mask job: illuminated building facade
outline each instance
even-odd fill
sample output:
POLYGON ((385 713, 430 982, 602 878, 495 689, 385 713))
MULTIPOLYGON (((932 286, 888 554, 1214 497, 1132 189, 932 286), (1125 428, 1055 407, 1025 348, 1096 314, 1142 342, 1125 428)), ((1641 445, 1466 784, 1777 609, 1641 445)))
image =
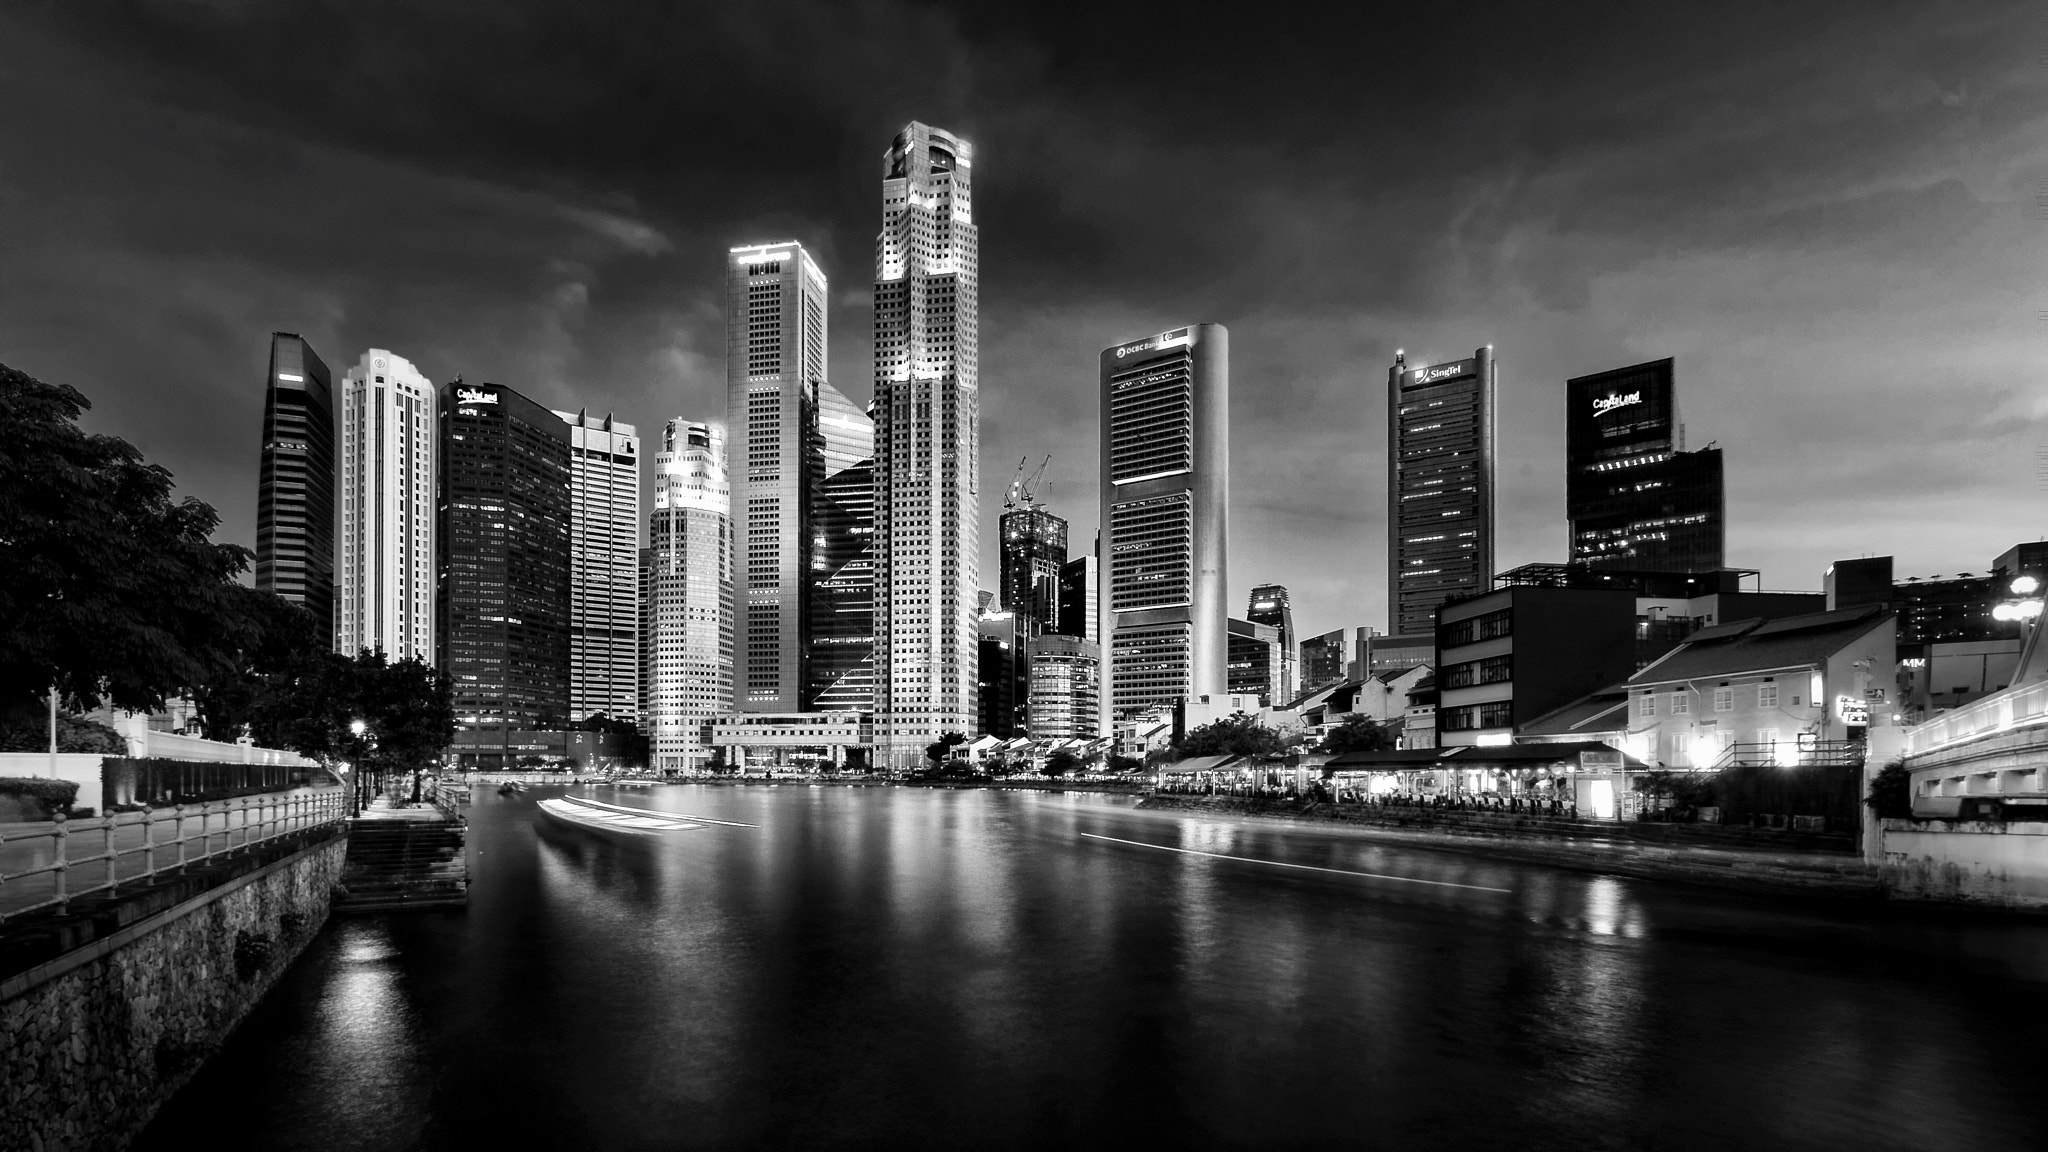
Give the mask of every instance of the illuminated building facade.
POLYGON ((254 573, 255 587, 304 606, 314 617, 324 635, 332 638, 334 626, 335 502, 335 409, 329 369, 306 341, 295 333, 275 332, 272 340, 266 388, 262 452, 260 462, 254 573))
POLYGON ((874 429, 869 416, 828 384, 820 383, 815 391, 813 449, 806 458, 808 499, 804 513, 804 622, 803 705, 806 712, 872 711, 874 684, 874 429))
POLYGON ((436 611, 437 395, 434 386, 408 361, 383 349, 370 349, 345 374, 340 388, 338 429, 335 651, 350 655, 362 650, 382 651, 392 662, 413 657, 431 664, 436 658, 436 611))
MULTIPOLYGON (((500 384, 467 385, 459 379, 440 390, 442 464, 438 516, 438 664, 452 678, 457 724, 466 731, 497 731, 505 755, 515 755, 504 729, 538 731, 564 728, 571 702, 571 430, 557 414, 500 384)), ((483 766, 499 766, 484 753, 483 766)))
POLYGON ((1725 546, 1725 505, 1722 456, 1718 447, 1685 452, 1675 389, 1673 358, 1658 360, 1567 381, 1567 508, 1571 563, 1632 571, 1711 572, 1722 569, 1725 546))
POLYGON ((1269 584, 1254 587, 1251 592, 1246 620, 1250 623, 1276 628, 1278 645, 1276 679, 1269 687, 1274 705, 1290 702, 1298 692, 1297 646, 1288 591, 1283 585, 1269 584))
POLYGON ((619 720, 638 717, 641 662, 639 612, 640 439, 634 426, 584 411, 570 413, 557 410, 554 414, 569 426, 571 449, 569 481, 570 693, 569 718, 577 722, 599 714, 619 720))
POLYGON ((654 503, 649 515, 646 580, 645 637, 647 730, 654 768, 665 771, 704 769, 713 756, 710 734, 713 718, 731 712, 734 692, 734 543, 725 426, 675 419, 664 425, 661 448, 654 461, 654 503))
POLYGON ((1106 348, 1100 356, 1101 575, 1099 616, 1108 638, 1101 730, 1111 731, 1113 720, 1196 696, 1225 694, 1227 661, 1228 333, 1222 325, 1200 323, 1106 348))
POLYGON ((1347 667, 1345 631, 1341 628, 1302 641, 1300 645, 1300 683, 1303 691, 1311 691, 1341 682, 1346 678, 1347 667))
POLYGON ((1101 735, 1099 697, 1100 687, 1099 646, 1091 639, 1046 632, 1028 642, 1029 669, 1026 732, 1032 739, 1093 738, 1101 735))
POLYGON ((1490 345, 1463 360, 1410 366, 1398 350, 1388 376, 1388 593, 1391 633, 1406 634, 1432 631, 1436 606, 1449 599, 1486 591, 1493 570, 1495 502, 1495 420, 1496 366, 1490 345))
POLYGON ((978 237, 971 200, 972 145, 951 134, 913 121, 894 138, 884 156, 874 302, 875 539, 875 739, 883 764, 901 768, 921 763, 924 747, 945 733, 974 731, 977 719, 978 647, 978 237))

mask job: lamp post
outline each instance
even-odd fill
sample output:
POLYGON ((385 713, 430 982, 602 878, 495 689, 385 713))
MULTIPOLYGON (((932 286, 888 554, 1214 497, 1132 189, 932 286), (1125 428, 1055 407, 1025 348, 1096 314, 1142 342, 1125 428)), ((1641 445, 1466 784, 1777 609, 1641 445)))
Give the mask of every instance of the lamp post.
POLYGON ((351 735, 352 767, 354 777, 355 813, 359 816, 368 803, 365 786, 365 777, 367 766, 365 762, 366 735, 369 725, 359 718, 351 721, 349 731, 351 735))

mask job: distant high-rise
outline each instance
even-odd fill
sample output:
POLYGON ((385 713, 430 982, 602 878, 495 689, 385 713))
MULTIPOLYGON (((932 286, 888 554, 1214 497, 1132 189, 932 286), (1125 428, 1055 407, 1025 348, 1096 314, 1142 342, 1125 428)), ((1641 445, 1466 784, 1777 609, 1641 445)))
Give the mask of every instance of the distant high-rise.
POLYGON ((1103 731, 1110 731, 1113 720, 1154 706, 1175 704, 1193 695, 1221 695, 1226 691, 1228 654, 1226 557, 1229 471, 1228 432, 1228 332, 1221 324, 1198 324, 1108 348, 1100 355, 1101 622, 1110 644, 1104 656, 1103 731))
POLYGON ((1488 590, 1493 572, 1496 366, 1491 345, 1476 350, 1473 357, 1441 364, 1409 366, 1401 351, 1388 372, 1388 568, 1389 632, 1400 634, 1432 631, 1436 607, 1445 600, 1488 590))
POLYGON ((1293 700, 1299 688, 1297 661, 1298 648, 1293 624, 1288 589, 1283 585, 1269 584, 1254 587, 1250 593, 1247 622, 1274 627, 1278 632, 1277 679, 1271 689, 1275 706, 1293 700))
POLYGON ((826 387, 828 279, 802 247, 794 241, 743 246, 727 253, 727 301, 728 471, 738 555, 736 562, 737 709, 750 712, 797 712, 803 707, 806 559, 813 539, 807 531, 820 387, 826 387))
POLYGON ((810 496, 805 512, 803 711, 871 711, 874 698, 875 591, 874 586, 874 425, 868 415, 828 384, 821 383, 816 390, 814 450, 808 457, 810 496))
POLYGON ((570 604, 569 625, 570 719, 578 722, 599 714, 618 720, 637 717, 641 660, 638 609, 641 444, 635 427, 612 418, 556 410, 553 414, 569 425, 571 445, 569 484, 570 510, 568 540, 570 604))
POLYGON ((1061 566, 1059 585, 1059 633, 1087 639, 1100 644, 1101 638, 1098 632, 1099 600, 1099 568, 1097 558, 1093 553, 1071 559, 1061 566))
POLYGON ((1092 639, 1047 633, 1028 642, 1027 733, 1032 739, 1093 738, 1101 734, 1099 698, 1100 685, 1099 646, 1092 639))
POLYGON ((978 244, 971 199, 972 145, 949 133, 911 122, 885 152, 874 302, 876 621, 875 736, 878 753, 886 763, 904 767, 921 761, 923 748, 945 733, 972 731, 976 722, 978 549, 978 244))
POLYGON ((665 424, 661 450, 655 460, 654 504, 649 518, 645 655, 646 665, 647 731, 655 767, 666 770, 701 769, 711 760, 710 719, 731 710, 734 691, 734 543, 724 426, 677 419, 665 424))
POLYGON ((335 650, 348 655, 364 649, 381 651, 392 661, 413 657, 432 664, 436 657, 436 602, 437 398, 434 386, 408 361, 383 349, 370 349, 346 373, 341 385, 338 434, 335 650))
POLYGON ((1300 687, 1302 691, 1311 691, 1341 682, 1346 678, 1347 667, 1345 631, 1341 628, 1302 641, 1300 645, 1300 687))
POLYGON ((1007 739, 1019 732, 1025 700, 1019 690, 1026 685, 1026 651, 1015 614, 1009 611, 992 609, 984 613, 978 621, 977 659, 977 724, 973 733, 1007 739))
POLYGON ((1033 635, 1058 629, 1059 619, 1059 583, 1061 570, 1067 560, 1068 522, 1035 503, 1027 501, 1001 515, 1001 599, 1003 607, 1019 616, 1019 634, 1033 635))
POLYGON ((334 635, 335 491, 336 466, 332 382, 327 366, 301 336, 278 331, 272 337, 267 383, 257 507, 255 587, 304 606, 315 618, 324 637, 334 635))
MULTIPOLYGON (((458 379, 440 392, 441 466, 438 535, 439 666, 452 678, 457 723, 465 729, 555 730, 568 722, 571 703, 572 533, 572 430, 554 412, 507 387, 491 384, 469 385, 458 379)), ((510 736, 501 732, 505 753, 510 755, 510 736)))
POLYGON ((1724 566, 1725 508, 1722 454, 1717 447, 1685 452, 1675 387, 1674 359, 1664 359, 1572 379, 1567 382, 1567 504, 1570 561, 1598 568, 1653 572, 1715 572, 1724 566))
POLYGON ((1229 637, 1227 676, 1228 694, 1254 696, 1265 706, 1280 706, 1291 700, 1291 694, 1283 693, 1283 650, 1278 626, 1233 619, 1228 621, 1229 637))

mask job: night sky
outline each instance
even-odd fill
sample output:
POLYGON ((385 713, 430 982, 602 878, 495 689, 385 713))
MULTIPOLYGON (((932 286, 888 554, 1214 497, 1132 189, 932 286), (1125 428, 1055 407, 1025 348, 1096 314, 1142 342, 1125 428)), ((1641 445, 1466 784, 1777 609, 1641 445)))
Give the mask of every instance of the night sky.
POLYGON ((272 329, 303 332, 337 373, 372 344, 406 355, 434 380, 497 381, 554 407, 614 411, 652 439, 665 418, 724 419, 723 251, 746 241, 801 239, 833 278, 832 381, 865 402, 881 153, 903 122, 918 118, 971 138, 981 243, 984 587, 994 587, 994 516, 1018 458, 1054 455, 1042 492, 1084 551, 1095 525, 1095 357, 1105 345, 1191 322, 1219 321, 1233 334, 1231 607, 1260 581, 1292 588, 1299 633, 1384 622, 1385 371, 1395 349, 1439 361, 1494 343, 1501 364, 1498 567, 1563 559, 1564 379, 1671 354, 1690 446, 1726 450, 1730 564, 1762 569, 1765 588, 1816 588, 1831 558, 1894 553, 1901 575, 1980 571, 2009 544, 2042 536, 2048 484, 2048 7, 2038 3, 1585 5, 1339 7, 1044 4, 521 2, 288 3, 265 0, 75 2, 0 7, 0 360, 89 395, 91 428, 127 437, 224 516, 220 538, 252 544, 265 358, 272 329))

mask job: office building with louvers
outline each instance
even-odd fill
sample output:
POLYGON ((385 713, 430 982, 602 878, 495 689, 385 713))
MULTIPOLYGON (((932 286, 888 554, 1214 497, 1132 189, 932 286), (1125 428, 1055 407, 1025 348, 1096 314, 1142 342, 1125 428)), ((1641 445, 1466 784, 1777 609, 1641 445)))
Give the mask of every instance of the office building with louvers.
POLYGON ((1722 569, 1725 549, 1725 501, 1722 453, 1716 447, 1686 452, 1675 387, 1674 359, 1667 358, 1572 379, 1567 382, 1567 507, 1570 563, 1593 567, 1645 572, 1707 573, 1722 569))
POLYGON ((435 387, 408 361, 383 349, 370 349, 345 373, 339 395, 334 650, 350 656, 364 650, 381 651, 392 661, 414 658, 430 663, 436 659, 437 398, 435 387))
POLYGON ((306 341, 295 333, 275 332, 272 337, 267 380, 259 480, 254 578, 256 587, 303 606, 313 615, 323 635, 332 638, 334 629, 335 497, 335 408, 329 369, 306 341))
POLYGON ((1435 608, 1446 600, 1488 590, 1494 562, 1496 366, 1491 345, 1463 360, 1410 366, 1401 351, 1388 372, 1388 569, 1389 631, 1398 634, 1426 633, 1435 629, 1435 608))
POLYGON ((665 771, 703 769, 713 756, 710 734, 713 718, 731 712, 734 688, 734 529, 731 521, 725 428, 719 424, 669 420, 654 465, 655 487, 649 521, 646 578, 646 726, 654 768, 665 771))
POLYGON ((581 411, 571 413, 558 410, 553 413, 570 427, 569 614, 570 721, 581 721, 600 714, 615 719, 637 718, 639 712, 640 638, 639 614, 640 440, 633 425, 581 411))
POLYGON ((1221 324, 1196 324, 1106 348, 1100 356, 1101 465, 1100 618, 1109 643, 1104 655, 1103 732, 1112 730, 1114 720, 1196 696, 1225 694, 1228 656, 1227 597, 1228 419, 1228 332, 1221 324))
MULTIPOLYGON (((439 666, 452 677, 457 725, 472 731, 496 731, 511 755, 507 730, 551 730, 566 727, 571 706, 571 525, 572 429, 554 412, 506 386, 456 381, 441 388, 442 470, 439 518, 439 666)), ((478 763, 491 766, 490 754, 480 751, 478 763)))
POLYGON ((903 768, 922 762, 923 748, 945 733, 973 731, 977 721, 979 552, 978 237, 971 196, 972 148, 968 141, 920 123, 908 124, 884 153, 874 301, 875 549, 876 657, 874 735, 882 763, 903 768))
POLYGON ((1268 584, 1254 587, 1250 594, 1246 622, 1276 628, 1278 643, 1276 681, 1270 688, 1272 700, 1277 705, 1292 701, 1299 690, 1298 649, 1291 611, 1291 604, 1288 589, 1282 585, 1268 584))

